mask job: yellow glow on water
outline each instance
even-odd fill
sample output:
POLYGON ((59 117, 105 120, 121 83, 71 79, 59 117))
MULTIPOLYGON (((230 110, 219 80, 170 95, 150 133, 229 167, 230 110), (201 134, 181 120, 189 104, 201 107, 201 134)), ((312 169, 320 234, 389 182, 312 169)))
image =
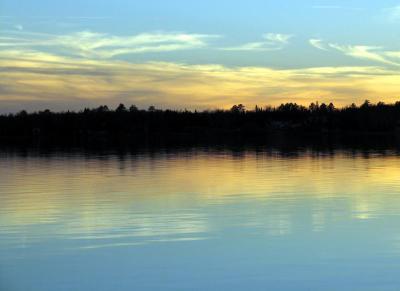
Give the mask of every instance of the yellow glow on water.
MULTIPOLYGON (((181 217, 167 212, 180 209, 240 203, 240 201, 250 201, 264 203, 277 203, 281 209, 290 209, 295 201, 299 202, 311 199, 317 204, 332 200, 345 200, 351 215, 359 219, 369 219, 400 208, 400 198, 392 193, 400 188, 397 182, 400 173, 399 158, 395 156, 365 158, 361 157, 350 158, 343 155, 288 158, 264 154, 246 153, 240 156, 233 156, 229 154, 207 154, 137 158, 129 156, 123 159, 48 159, 32 158, 22 163, 17 158, 16 163, 2 171, 2 204, 0 208, 0 220, 3 226, 24 226, 62 222, 67 223, 59 231, 65 234, 72 230, 88 234, 107 229, 122 228, 128 222, 139 225, 143 228, 136 235, 149 235, 166 220, 171 222, 170 226, 177 231, 198 233, 207 228, 202 216, 185 214, 181 217), (136 207, 143 213, 134 215, 136 207), (64 220, 68 217, 72 218, 70 222, 64 220), (383 191, 387 186, 390 192, 383 191), (21 172, 28 173, 20 177, 21 172), (153 215, 146 215, 147 211, 153 215)), ((272 232, 283 233, 290 228, 292 216, 287 210, 277 216, 270 217, 268 227, 272 232)), ((314 226, 318 229, 323 229, 327 209, 319 208, 310 213, 314 226)))
POLYGON ((260 277, 269 279, 268 275, 275 270, 284 277, 297 278, 300 269, 313 278, 323 271, 328 278, 349 265, 355 273, 366 266, 372 271, 387 270, 388 258, 397 262, 399 258, 398 214, 400 210, 400 157, 393 153, 363 155, 339 151, 328 154, 307 151, 290 155, 269 151, 262 151, 193 150, 187 151, 132 154, 122 155, 106 154, 97 156, 59 153, 48 156, 5 154, 0 155, 0 238, 0 251, 2 266, 15 265, 18 272, 26 263, 30 272, 46 262, 48 270, 68 265, 79 271, 77 285, 81 284, 81 273, 97 272, 97 266, 109 268, 108 275, 123 269, 128 270, 130 279, 132 270, 142 272, 152 279, 164 272, 181 272, 186 279, 187 269, 196 266, 204 267, 203 273, 231 274, 232 266, 241 270, 238 274, 248 271, 249 278, 254 278, 254 272, 260 272, 260 277), (249 265, 256 266, 249 271, 249 265))

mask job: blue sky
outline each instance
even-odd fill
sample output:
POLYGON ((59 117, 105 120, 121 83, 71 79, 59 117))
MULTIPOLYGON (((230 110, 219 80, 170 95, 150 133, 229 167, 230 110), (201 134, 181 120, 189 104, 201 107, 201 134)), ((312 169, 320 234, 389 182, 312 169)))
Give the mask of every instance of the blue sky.
POLYGON ((57 109, 70 109, 107 102, 114 104, 121 101, 145 106, 156 103, 163 107, 209 108, 229 106, 235 102, 273 104, 285 101, 305 103, 310 100, 335 101, 342 104, 376 98, 393 101, 400 92, 396 91, 400 61, 400 1, 216 1, 177 1, 79 0, 59 1, 1 0, 0 5, 0 66, 8 81, 0 89, 0 105, 7 110, 15 110, 22 105, 33 110, 45 105, 57 109), (148 88, 128 86, 130 74, 149 80, 156 72, 158 76, 148 82, 148 88), (113 89, 104 89, 93 96, 93 90, 85 97, 85 82, 92 84, 98 83, 113 89), (321 87, 332 75, 334 70, 337 86, 321 87), (55 79, 46 86, 43 82, 50 75, 55 79), (178 86, 173 93, 162 86, 178 86), (285 83, 282 78, 286 78, 289 88, 279 89, 285 83), (172 78, 181 78, 176 84, 168 83, 172 78), (166 67, 174 72, 160 74, 166 67), (92 74, 87 72, 88 61, 92 67, 92 74), (113 70, 103 72, 105 66, 112 66, 113 70), (63 81, 73 74, 75 79, 63 81), (216 90, 221 92, 221 98, 215 95, 216 90), (57 64, 64 63, 62 68, 53 61, 57 58, 57 64), (195 85, 195 78, 203 80, 195 85), (204 97, 196 96, 201 91, 204 97), (11 88, 10 82, 17 84, 11 88), (243 86, 236 86, 239 81, 243 86))

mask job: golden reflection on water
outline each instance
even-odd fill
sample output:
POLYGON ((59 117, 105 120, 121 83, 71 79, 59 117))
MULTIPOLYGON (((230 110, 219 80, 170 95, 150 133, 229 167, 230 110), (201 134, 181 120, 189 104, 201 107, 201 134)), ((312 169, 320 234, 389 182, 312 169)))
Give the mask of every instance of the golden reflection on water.
POLYGON ((297 156, 285 156, 271 152, 249 152, 236 153, 223 151, 217 152, 194 151, 171 154, 159 154, 87 156, 73 155, 31 156, 25 157, 4 153, 0 157, 2 166, 0 170, 0 235, 7 238, 0 246, 26 245, 54 238, 79 241, 78 247, 88 249, 105 247, 132 246, 155 242, 202 240, 216 235, 232 225, 245 229, 252 229, 270 236, 282 236, 290 234, 296 226, 309 228, 314 232, 323 232, 329 223, 357 220, 370 220, 399 213, 400 207, 400 158, 394 154, 362 156, 339 152, 333 155, 319 154, 307 152, 297 156))

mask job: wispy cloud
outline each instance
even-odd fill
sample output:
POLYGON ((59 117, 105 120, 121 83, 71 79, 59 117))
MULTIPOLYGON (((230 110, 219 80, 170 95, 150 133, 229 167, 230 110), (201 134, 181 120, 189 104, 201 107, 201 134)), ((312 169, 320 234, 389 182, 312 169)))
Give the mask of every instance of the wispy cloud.
POLYGON ((330 48, 331 47, 349 56, 357 58, 362 59, 378 62, 391 65, 400 66, 400 64, 389 60, 385 57, 383 56, 382 49, 381 47, 369 46, 363 46, 359 45, 353 46, 349 45, 343 46, 345 45, 330 44, 330 48))
POLYGON ((182 50, 201 48, 207 46, 207 40, 217 37, 213 35, 195 34, 173 33, 145 33, 136 35, 129 37, 110 36, 105 34, 95 33, 89 31, 85 31, 71 35, 56 37, 55 42, 61 45, 76 50, 81 56, 95 56, 103 58, 111 58, 115 56, 121 55, 142 53, 155 52, 164 52, 182 50))
POLYGON ((360 7, 343 6, 339 5, 313 5, 312 8, 313 9, 333 10, 364 10, 364 8, 360 7))
POLYGON ((319 39, 310 39, 309 42, 312 46, 321 50, 328 50, 328 49, 324 43, 323 40, 319 39))
MULTIPOLYGON (((29 15, 25 15, 24 18, 26 19, 45 20, 64 20, 68 19, 83 20, 103 20, 110 19, 113 17, 107 16, 96 16, 84 15, 78 16, 80 15, 72 16, 47 16, 29 15)), ((13 19, 18 18, 17 16, 7 15, 0 15, 0 18, 4 18, 13 19)))
POLYGON ((69 16, 64 18, 67 18, 65 19, 82 20, 104 20, 111 19, 111 17, 107 16, 69 16))
POLYGON ((88 31, 82 31, 74 33, 60 36, 32 34, 21 34, 13 35, 14 41, 10 42, 4 41, 0 42, 0 46, 5 47, 22 47, 28 49, 33 49, 39 47, 46 47, 56 49, 64 52, 70 55, 91 58, 111 58, 122 55, 143 53, 156 52, 166 52, 202 48, 207 46, 210 39, 216 38, 216 35, 177 33, 166 33, 162 32, 144 33, 131 36, 117 36, 88 31))
POLYGON ((313 5, 312 8, 315 9, 342 9, 342 6, 336 5, 313 5))
POLYGON ((276 33, 269 33, 263 35, 263 41, 246 43, 238 46, 222 48, 222 50, 231 51, 274 51, 283 49, 287 45, 288 45, 290 40, 293 36, 292 35, 276 33))
POLYGON ((400 51, 387 51, 389 52, 385 52, 385 55, 391 58, 400 59, 400 51))
POLYGON ((44 104, 52 108, 73 109, 105 103, 113 105, 119 102, 134 103, 141 107, 146 107, 152 104, 164 107, 181 108, 205 108, 228 107, 236 103, 257 104, 278 104, 282 102, 291 102, 310 103, 310 98, 324 101, 334 101, 339 104, 361 101, 366 98, 373 100, 377 96, 385 96, 387 101, 394 100, 398 92, 398 71, 375 66, 355 67, 321 67, 298 69, 276 69, 265 67, 230 67, 212 64, 208 65, 193 65, 165 62, 132 63, 110 59, 88 59, 68 57, 43 52, 12 49, 0 51, 0 105, 4 108, 17 110, 23 107, 30 109, 40 109, 44 104))
POLYGON ((264 35, 264 38, 270 42, 277 44, 281 44, 282 45, 287 44, 292 37, 293 37, 292 35, 284 34, 273 33, 269 33, 264 35))
POLYGON ((355 45, 343 45, 332 43, 326 43, 319 39, 310 39, 309 42, 312 46, 318 49, 326 51, 333 50, 338 51, 348 56, 380 63, 388 65, 396 66, 400 66, 400 63, 397 62, 391 59, 396 58, 397 52, 389 52, 385 51, 382 47, 377 46, 355 45))
POLYGON ((14 28, 20 31, 21 31, 25 28, 20 24, 18 24, 14 26, 14 28))
POLYGON ((400 21, 400 5, 398 5, 396 6, 384 9, 383 12, 383 14, 386 16, 384 17, 390 21, 395 22, 400 21))

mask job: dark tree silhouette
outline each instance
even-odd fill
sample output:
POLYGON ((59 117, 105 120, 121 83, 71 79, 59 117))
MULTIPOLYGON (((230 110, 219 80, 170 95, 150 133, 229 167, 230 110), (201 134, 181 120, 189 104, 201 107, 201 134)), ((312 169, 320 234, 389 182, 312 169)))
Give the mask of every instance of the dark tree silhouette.
POLYGON ((124 104, 121 104, 117 107, 116 112, 118 113, 127 112, 127 110, 124 104))
POLYGON ((234 105, 230 110, 198 111, 188 111, 160 110, 151 105, 147 110, 142 110, 133 104, 128 108, 122 103, 114 111, 105 105, 92 109, 86 108, 78 112, 52 112, 48 109, 42 111, 30 113, 23 110, 15 114, 0 115, 0 142, 7 142, 11 140, 17 143, 24 142, 44 141, 63 144, 72 143, 119 143, 136 144, 154 141, 167 140, 181 141, 209 139, 222 140, 229 138, 262 138, 271 136, 276 133, 324 135, 336 135, 358 133, 382 133, 396 135, 400 127, 400 101, 393 104, 386 104, 382 102, 374 104, 367 100, 360 106, 354 104, 341 108, 336 108, 333 103, 328 104, 315 102, 306 107, 295 103, 288 103, 275 107, 268 106, 262 107, 257 105, 253 110, 247 110, 243 104, 234 105))

